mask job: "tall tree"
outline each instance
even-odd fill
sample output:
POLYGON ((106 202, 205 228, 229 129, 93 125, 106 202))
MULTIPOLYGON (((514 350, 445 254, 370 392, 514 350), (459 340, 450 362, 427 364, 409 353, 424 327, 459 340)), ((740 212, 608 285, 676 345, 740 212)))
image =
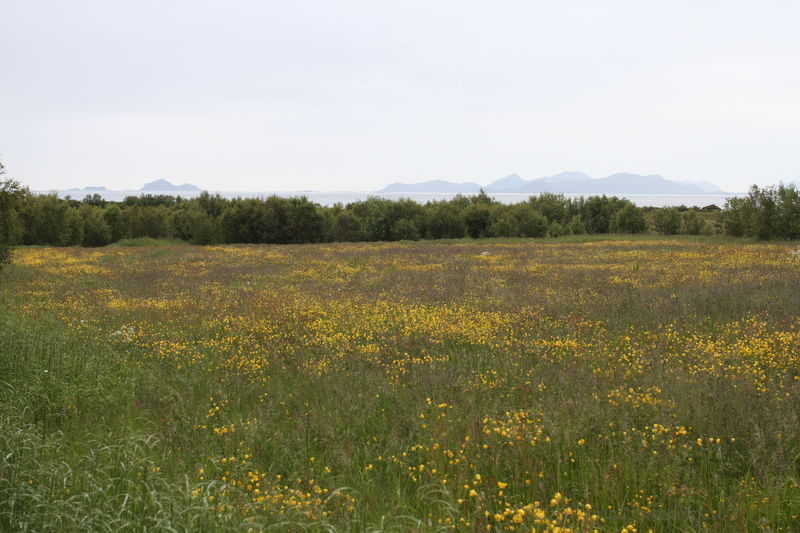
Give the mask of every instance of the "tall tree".
POLYGON ((21 227, 18 215, 17 210, 27 192, 18 181, 6 178, 6 170, 1 160, 0 163, 0 269, 5 264, 10 261, 11 247, 19 241, 21 234, 21 227))

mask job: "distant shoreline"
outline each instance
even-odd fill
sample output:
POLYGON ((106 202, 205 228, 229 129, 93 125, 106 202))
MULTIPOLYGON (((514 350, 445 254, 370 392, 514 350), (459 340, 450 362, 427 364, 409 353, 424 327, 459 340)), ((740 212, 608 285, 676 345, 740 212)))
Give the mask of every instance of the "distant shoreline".
MULTIPOLYGON (((398 192, 355 191, 321 192, 317 191, 207 191, 229 199, 238 197, 245 198, 265 198, 273 195, 286 198, 304 196, 314 202, 324 206, 331 206, 337 203, 347 204, 373 197, 392 199, 408 198, 424 204, 429 201, 449 200, 460 194, 467 197, 473 196, 479 193, 428 192, 424 193, 398 192)), ((700 207, 712 204, 723 207, 727 198, 747 196, 747 192, 737 193, 680 194, 632 194, 606 193, 605 196, 615 196, 628 199, 640 207, 667 207, 685 205, 689 207, 695 206, 700 207)), ((37 194, 47 194, 55 192, 62 198, 69 196, 74 199, 81 200, 88 195, 98 194, 107 201, 122 201, 128 196, 156 195, 179 196, 186 199, 196 198, 203 191, 195 190, 177 191, 131 190, 63 189, 65 190, 31 191, 37 194)), ((492 198, 504 204, 510 204, 522 202, 533 196, 538 196, 538 193, 486 193, 492 198)), ((570 198, 601 196, 603 193, 564 193, 563 197, 570 198)))

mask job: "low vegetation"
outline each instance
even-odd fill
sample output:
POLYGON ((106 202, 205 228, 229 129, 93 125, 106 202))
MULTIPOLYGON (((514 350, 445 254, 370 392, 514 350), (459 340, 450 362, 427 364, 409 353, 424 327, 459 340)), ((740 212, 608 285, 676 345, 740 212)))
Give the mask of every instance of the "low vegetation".
POLYGON ((610 237, 559 239, 202 247, 141 241, 101 249, 21 247, 0 277, 0 529, 40 531, 538 531, 797 531, 800 524, 800 298, 800 267, 794 243, 756 244, 717 237, 610 237))

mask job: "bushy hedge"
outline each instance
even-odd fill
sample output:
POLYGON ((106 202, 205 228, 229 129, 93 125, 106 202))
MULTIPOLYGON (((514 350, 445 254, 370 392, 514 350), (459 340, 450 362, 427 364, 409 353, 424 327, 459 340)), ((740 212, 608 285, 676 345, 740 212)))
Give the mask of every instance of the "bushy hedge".
POLYGON ((391 200, 375 197, 345 205, 321 206, 304 197, 284 198, 273 196, 264 199, 244 198, 228 199, 205 192, 196 198, 188 200, 177 197, 148 195, 127 198, 121 202, 106 202, 98 195, 88 196, 81 201, 58 198, 55 194, 26 196, 16 209, 22 228, 17 240, 24 244, 101 246, 125 238, 176 238, 199 244, 228 243, 298 243, 332 241, 379 241, 495 237, 540 237, 583 233, 640 232, 645 230, 643 213, 629 201, 613 197, 597 197, 568 199, 561 195, 543 194, 514 205, 504 205, 483 194, 421 204, 409 199, 391 200))
POLYGON ((762 188, 752 186, 747 197, 728 199, 723 216, 723 223, 726 234, 737 236, 749 236, 764 240, 769 239, 788 239, 793 240, 800 239, 800 193, 794 185, 781 185, 762 188))
POLYGON ((195 199, 155 195, 131 196, 120 202, 107 202, 96 194, 79 200, 58 198, 55 194, 34 195, 17 188, 13 201, 3 208, 2 242, 27 244, 101 246, 127 238, 175 238, 198 244, 233 243, 297 243, 343 241, 373 241, 497 237, 555 237, 568 234, 639 233, 650 231, 665 234, 710 234, 716 232, 767 239, 800 239, 800 201, 795 187, 781 186, 761 189, 754 186, 747 198, 729 198, 725 210, 718 213, 688 208, 639 208, 627 200, 615 197, 599 196, 572 199, 558 194, 544 193, 514 205, 501 204, 484 193, 422 204, 409 199, 391 200, 375 197, 356 202, 325 207, 312 202, 307 197, 225 198, 205 192, 195 199))

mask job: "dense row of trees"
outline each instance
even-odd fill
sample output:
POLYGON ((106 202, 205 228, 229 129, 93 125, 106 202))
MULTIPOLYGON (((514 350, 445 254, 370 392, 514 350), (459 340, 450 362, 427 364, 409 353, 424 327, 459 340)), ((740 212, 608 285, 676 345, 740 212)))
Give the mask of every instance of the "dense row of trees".
POLYGON ((726 205, 724 221, 724 230, 726 234, 737 236, 751 236, 762 240, 771 239, 788 239, 793 240, 800 239, 800 191, 793 185, 781 185, 772 187, 760 188, 756 186, 752 186, 747 197, 729 199, 726 205))
POLYGON ((273 196, 263 199, 227 199, 203 192, 198 198, 189 200, 168 196, 127 197, 123 202, 106 202, 98 195, 88 196, 81 201, 59 198, 55 195, 27 195, 15 206, 10 241, 22 244, 101 246, 127 237, 175 238, 198 244, 229 243, 297 243, 331 241, 380 241, 479 237, 538 237, 590 233, 642 233, 648 228, 644 211, 625 199, 601 196, 572 200, 556 194, 543 194, 516 205, 504 205, 484 194, 422 204, 406 199, 395 201, 375 197, 345 205, 322 207, 304 197, 284 198, 273 196))
POLYGON ((515 205, 504 205, 484 194, 422 204, 406 199, 394 201, 375 197, 345 205, 322 207, 304 197, 284 198, 273 196, 263 199, 228 199, 205 192, 190 201, 179 197, 147 195, 127 198, 122 202, 107 202, 96 194, 80 200, 58 198, 55 194, 33 195, 11 180, 3 180, 0 192, 0 258, 7 254, 8 244, 101 246, 126 238, 175 238, 198 244, 231 243, 300 243, 330 241, 380 241, 479 237, 539 237, 571 234, 638 233, 649 231, 665 234, 704 234, 721 233, 767 238, 800 239, 800 201, 795 187, 753 188, 747 198, 731 198, 723 211, 716 213, 684 208, 638 208, 628 200, 604 196, 570 199, 558 194, 543 193, 515 205))

